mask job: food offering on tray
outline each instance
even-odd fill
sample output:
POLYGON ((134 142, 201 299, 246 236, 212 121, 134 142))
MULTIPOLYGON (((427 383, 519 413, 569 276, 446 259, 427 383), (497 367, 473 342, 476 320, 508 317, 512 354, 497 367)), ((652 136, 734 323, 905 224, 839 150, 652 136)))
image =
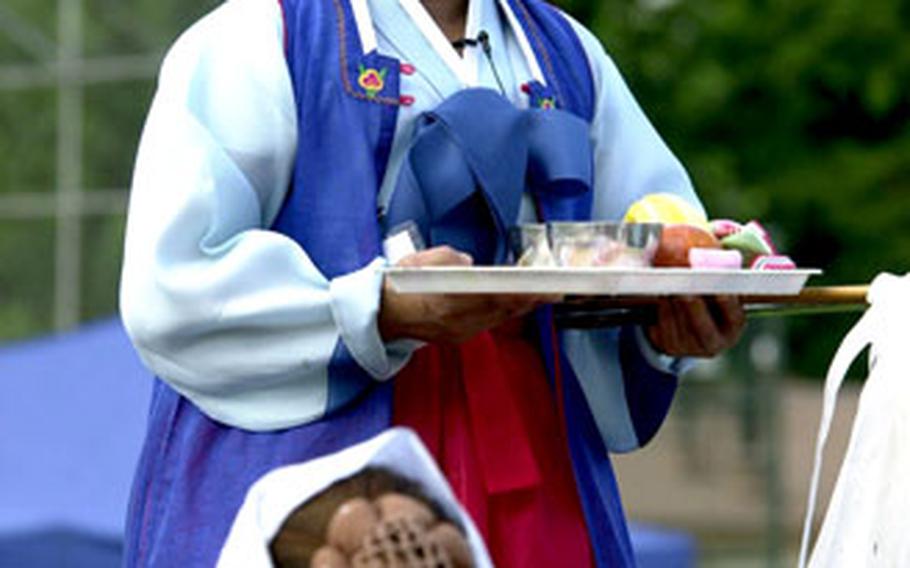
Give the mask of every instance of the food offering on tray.
POLYGON ((796 268, 795 264, 788 256, 778 253, 768 233, 758 221, 750 221, 744 224, 724 219, 709 221, 703 213, 681 198, 670 194, 657 193, 647 195, 632 205, 625 215, 625 221, 638 222, 648 221, 664 223, 660 245, 654 259, 654 266, 720 269, 733 269, 776 270, 796 268))
POLYGON ((758 221, 751 221, 744 224, 724 219, 709 221, 702 211, 680 197, 671 194, 656 193, 645 196, 630 206, 621 222, 558 222, 546 224, 524 224, 513 229, 511 237, 517 266, 529 266, 645 268, 650 266, 674 268, 780 270, 796 268, 795 263, 776 249, 768 233, 758 221))
POLYGON ((796 268, 795 264, 789 257, 778 252, 769 234, 759 222, 754 220, 743 225, 731 220, 716 220, 711 223, 712 229, 724 249, 740 252, 743 260, 742 267, 758 270, 783 270, 796 268))
POLYGON ((676 266, 698 268, 772 270, 795 269, 796 265, 788 256, 778 253, 766 230, 755 220, 742 224, 729 220, 716 220, 711 222, 709 232, 700 226, 684 225, 673 225, 665 227, 663 235, 676 235, 675 237, 662 239, 655 262, 655 266, 676 266))

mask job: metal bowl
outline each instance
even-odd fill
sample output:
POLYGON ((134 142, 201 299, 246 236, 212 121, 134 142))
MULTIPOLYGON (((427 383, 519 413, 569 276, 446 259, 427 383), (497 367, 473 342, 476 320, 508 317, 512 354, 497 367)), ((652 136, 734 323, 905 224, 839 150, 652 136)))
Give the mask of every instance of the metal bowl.
POLYGON ((660 223, 580 222, 555 222, 547 224, 529 224, 516 227, 512 238, 517 264, 534 266, 549 265, 572 267, 610 267, 641 268, 650 266, 659 243, 662 227, 660 223))

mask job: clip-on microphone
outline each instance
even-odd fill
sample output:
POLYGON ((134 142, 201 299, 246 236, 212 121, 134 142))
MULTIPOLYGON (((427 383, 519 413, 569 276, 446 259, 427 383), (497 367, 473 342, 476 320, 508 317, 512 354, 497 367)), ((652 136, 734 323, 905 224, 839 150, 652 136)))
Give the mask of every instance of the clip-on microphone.
POLYGON ((476 38, 463 38, 450 42, 455 49, 462 49, 466 47, 475 47, 479 44, 483 52, 486 57, 502 94, 505 98, 507 96, 504 86, 501 80, 496 67, 492 58, 492 48, 490 44, 489 35, 485 30, 480 30, 476 38))

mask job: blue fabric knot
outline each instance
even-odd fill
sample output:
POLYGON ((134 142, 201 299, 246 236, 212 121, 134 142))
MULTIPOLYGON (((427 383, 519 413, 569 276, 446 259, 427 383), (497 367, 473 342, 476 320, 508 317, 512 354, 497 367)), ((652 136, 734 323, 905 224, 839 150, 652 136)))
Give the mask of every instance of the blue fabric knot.
POLYGON ((507 231, 517 223, 522 194, 527 191, 553 205, 590 192, 592 184, 592 151, 586 122, 572 114, 559 110, 520 110, 497 92, 489 89, 468 89, 455 94, 433 110, 419 116, 412 142, 404 162, 384 221, 386 230, 407 221, 414 221, 425 241, 432 246, 446 244, 471 254, 477 264, 501 264, 508 256, 507 231))

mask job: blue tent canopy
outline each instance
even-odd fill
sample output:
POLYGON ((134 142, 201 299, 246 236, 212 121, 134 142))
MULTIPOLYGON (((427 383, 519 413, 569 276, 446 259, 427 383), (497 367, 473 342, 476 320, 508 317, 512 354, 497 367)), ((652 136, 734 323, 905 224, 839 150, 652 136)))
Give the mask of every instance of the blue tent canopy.
POLYGON ((0 565, 57 566, 99 566, 108 557, 118 566, 120 541, 131 479, 143 438, 151 388, 151 375, 143 368, 119 321, 112 319, 88 325, 73 332, 0 347, 0 487, 0 565))

